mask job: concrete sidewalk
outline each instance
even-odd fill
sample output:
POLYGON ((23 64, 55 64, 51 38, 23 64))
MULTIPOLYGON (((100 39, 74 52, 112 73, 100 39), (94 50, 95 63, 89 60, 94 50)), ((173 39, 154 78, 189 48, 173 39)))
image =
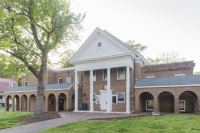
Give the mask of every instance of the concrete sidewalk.
MULTIPOLYGON (((114 117, 127 116, 127 114, 123 114, 107 113, 96 113, 78 112, 59 112, 62 118, 54 119, 40 122, 34 123, 32 123, 25 125, 9 128, 0 130, 0 133, 31 133, 40 132, 47 129, 56 127, 70 123, 77 122, 77 121, 81 121, 93 118, 101 118, 114 117)), ((133 115, 135 114, 130 114, 133 115)))

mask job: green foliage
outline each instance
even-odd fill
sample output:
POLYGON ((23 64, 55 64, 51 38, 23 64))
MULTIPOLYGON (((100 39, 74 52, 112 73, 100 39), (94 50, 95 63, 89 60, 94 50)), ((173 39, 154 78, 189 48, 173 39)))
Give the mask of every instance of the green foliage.
POLYGON ((200 75, 200 71, 196 72, 194 72, 194 75, 200 75))
POLYGON ((160 56, 154 59, 153 59, 149 57, 146 58, 146 59, 149 64, 150 65, 163 64, 168 63, 179 62, 184 61, 187 59, 183 57, 179 57, 179 55, 176 51, 170 50, 172 51, 167 51, 159 55, 160 56))
POLYGON ((0 114, 0 129, 8 128, 16 126, 25 125, 23 124, 28 124, 28 123, 16 121, 18 120, 15 120, 21 117, 24 117, 33 115, 33 112, 8 112, 2 111, 0 114))
POLYGON ((168 115, 164 116, 154 116, 142 117, 127 119, 122 120, 104 121, 97 121, 91 122, 81 121, 61 126, 43 131, 42 133, 51 133, 56 132, 60 133, 61 132, 80 133, 91 133, 95 132, 104 133, 111 133, 126 132, 133 133, 131 132, 138 133, 147 133, 151 132, 152 133, 157 132, 161 133, 166 132, 175 132, 179 133, 184 132, 199 132, 200 130, 199 123, 200 125, 200 116, 198 115, 168 115))
POLYGON ((58 63, 61 68, 74 67, 74 66, 71 62, 70 64, 70 59, 73 55, 75 52, 76 51, 71 50, 68 50, 64 51, 64 52, 60 54, 61 59, 58 63))
POLYGON ((130 40, 125 43, 130 46, 132 48, 140 53, 141 53, 148 47, 140 44, 134 44, 135 41, 130 40))

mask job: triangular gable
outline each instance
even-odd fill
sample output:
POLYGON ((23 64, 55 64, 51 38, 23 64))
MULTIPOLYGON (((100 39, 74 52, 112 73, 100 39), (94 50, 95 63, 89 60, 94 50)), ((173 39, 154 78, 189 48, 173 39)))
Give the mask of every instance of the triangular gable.
POLYGON ((128 54, 133 56, 133 58, 136 58, 135 54, 128 48, 127 47, 123 45, 115 39, 110 36, 104 31, 97 27, 83 44, 73 56, 70 60, 73 63, 86 60, 105 58, 113 56, 126 55, 128 54), (99 47, 98 48, 98 43, 101 43, 101 46, 99 47))

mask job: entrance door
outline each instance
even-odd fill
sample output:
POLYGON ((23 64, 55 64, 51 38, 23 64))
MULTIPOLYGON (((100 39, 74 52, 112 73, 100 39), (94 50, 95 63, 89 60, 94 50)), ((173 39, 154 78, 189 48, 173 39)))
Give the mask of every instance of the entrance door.
POLYGON ((59 111, 64 111, 64 99, 59 99, 59 111))
MULTIPOLYGON (((99 90, 100 92, 100 110, 107 110, 107 90, 99 90)), ((110 108, 112 111, 112 89, 110 92, 110 101, 111 103, 110 108)))
POLYGON ((100 109, 103 110, 107 110, 107 91, 101 91, 100 102, 100 109))

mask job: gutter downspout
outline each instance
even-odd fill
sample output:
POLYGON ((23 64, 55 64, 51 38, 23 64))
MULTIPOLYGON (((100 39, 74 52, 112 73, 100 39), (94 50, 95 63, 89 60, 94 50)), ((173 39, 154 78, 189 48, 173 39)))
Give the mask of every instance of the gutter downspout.
POLYGON ((82 95, 83 97, 82 92, 83 80, 83 72, 81 72, 81 87, 80 85, 81 93, 81 110, 82 108, 82 95))
POLYGON ((135 66, 136 68, 135 63, 135 58, 134 61, 134 113, 135 111, 135 66))

